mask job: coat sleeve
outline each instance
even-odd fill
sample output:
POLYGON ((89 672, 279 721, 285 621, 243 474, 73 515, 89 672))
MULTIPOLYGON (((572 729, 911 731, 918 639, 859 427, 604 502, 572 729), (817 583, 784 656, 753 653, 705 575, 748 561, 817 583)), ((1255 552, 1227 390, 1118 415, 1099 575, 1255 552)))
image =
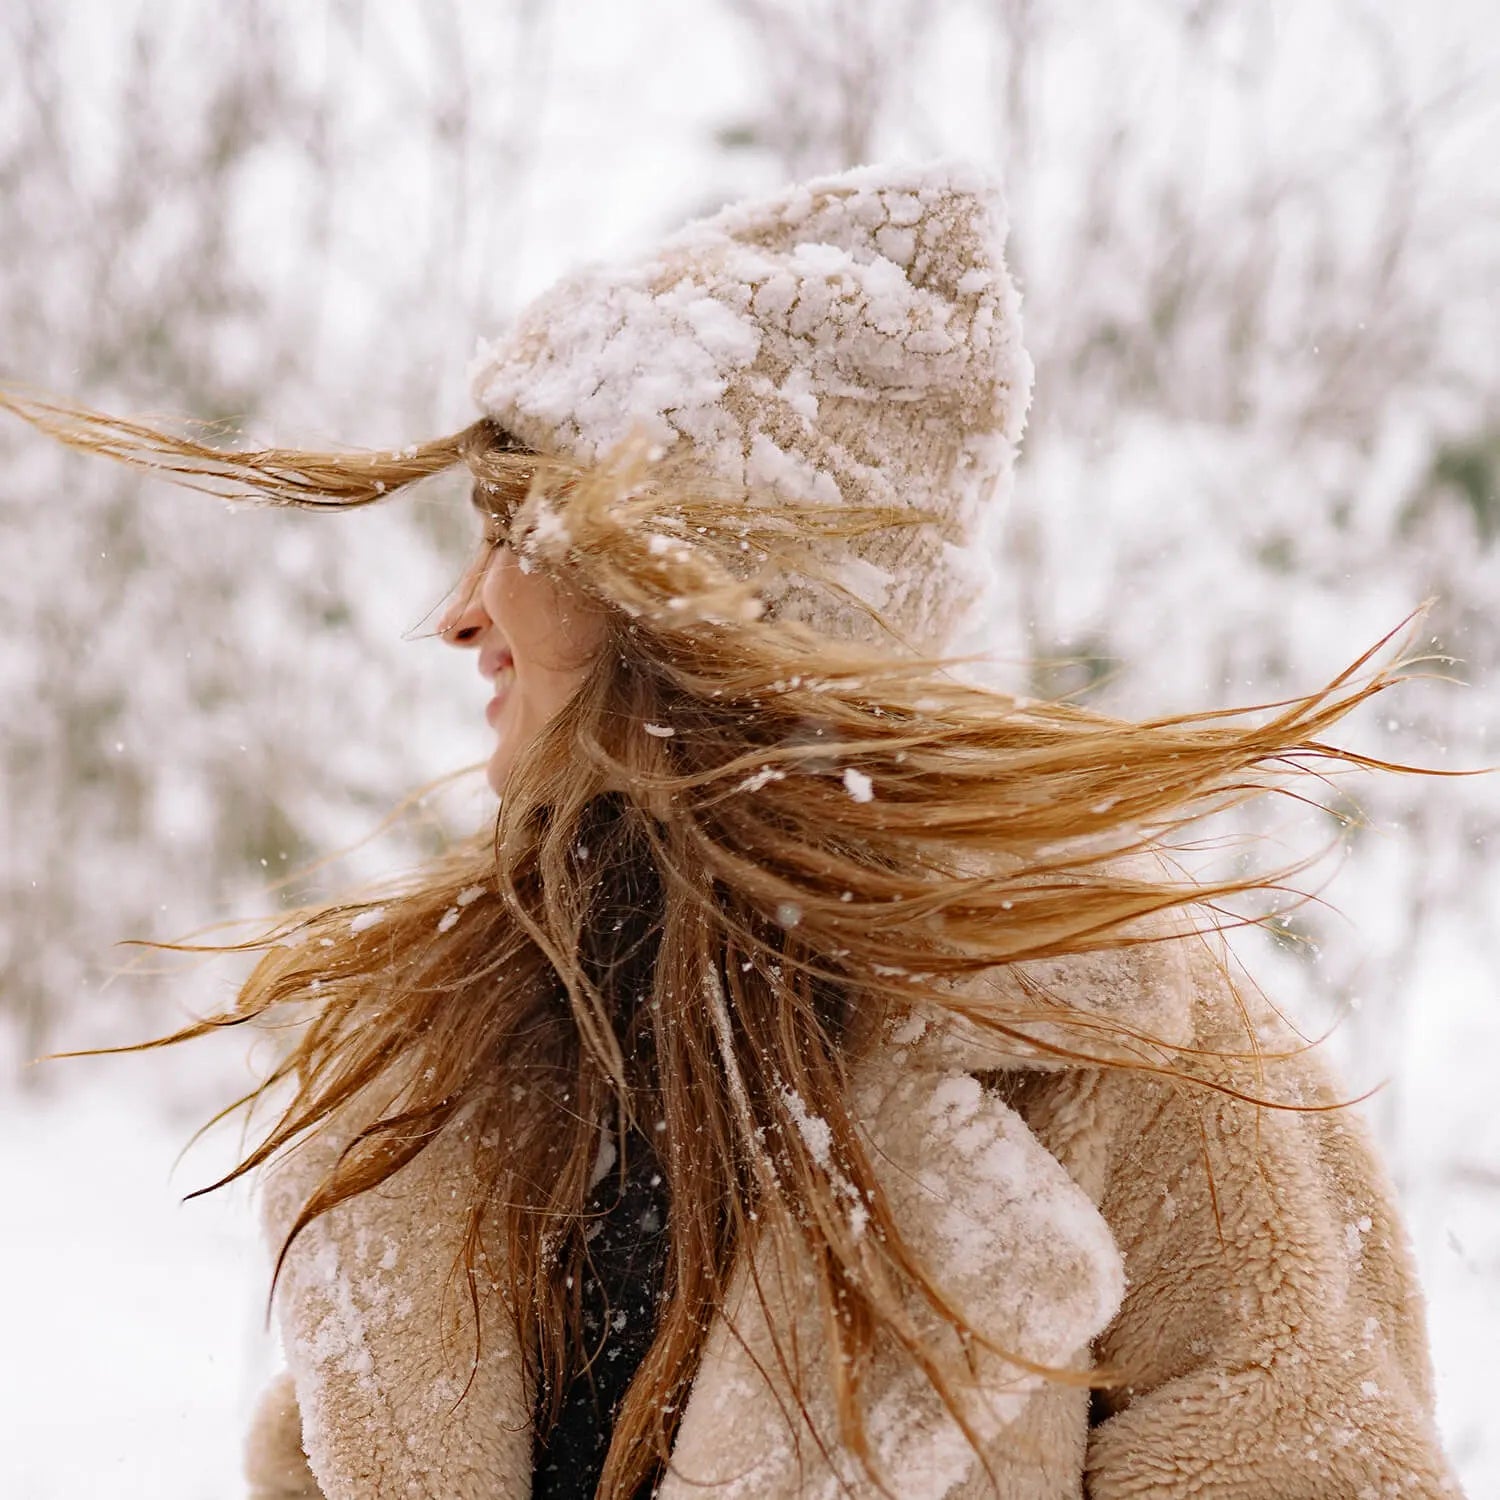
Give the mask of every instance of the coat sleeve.
POLYGON ((262 1394, 246 1441, 245 1474, 249 1487, 247 1500, 325 1500, 311 1471, 302 1444, 301 1419, 291 1374, 284 1371, 262 1394))
MULTIPOLYGON (((1128 1286, 1118 1315, 1094 1345, 1098 1362, 1118 1370, 1125 1384, 1099 1398, 1087 1448, 1085 1494, 1092 1500, 1266 1500, 1362 1500, 1390 1496, 1455 1499, 1461 1493, 1436 1432, 1424 1309, 1408 1241, 1367 1128, 1354 1109, 1305 1109, 1347 1098, 1317 1053, 1261 1063, 1197 1057, 1189 1065, 1259 1098, 1305 1106, 1295 1111, 1263 1107, 1138 1072, 1080 1069, 1051 1109, 1046 1132, 1089 1173, 1124 1259, 1128 1286)), ((1244 1053, 1250 1045, 1239 1003, 1249 1004, 1264 1052, 1304 1046, 1252 995, 1237 1003, 1208 949, 1192 963, 1194 1030, 1200 1046, 1244 1053)))

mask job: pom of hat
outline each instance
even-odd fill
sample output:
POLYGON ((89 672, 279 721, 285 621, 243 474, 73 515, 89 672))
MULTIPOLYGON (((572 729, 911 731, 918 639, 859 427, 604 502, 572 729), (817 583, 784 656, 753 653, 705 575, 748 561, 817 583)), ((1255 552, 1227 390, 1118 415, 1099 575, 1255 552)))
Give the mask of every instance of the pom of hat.
MULTIPOLYGON (((931 526, 892 528, 843 543, 841 557, 818 560, 918 650, 980 650, 997 600, 996 532, 1029 402, 1034 369, 1021 339, 1019 295, 1004 265, 1007 215, 998 183, 969 164, 940 162, 907 166, 873 166, 805 182, 689 224, 637 259, 578 270, 531 303, 498 339, 481 341, 469 374, 480 409, 535 449, 589 464, 640 431, 669 448, 683 443, 713 478, 774 501, 914 507, 938 518, 931 526)), ((838 636, 870 637, 864 612, 805 579, 787 577, 774 583, 773 607, 838 636)))

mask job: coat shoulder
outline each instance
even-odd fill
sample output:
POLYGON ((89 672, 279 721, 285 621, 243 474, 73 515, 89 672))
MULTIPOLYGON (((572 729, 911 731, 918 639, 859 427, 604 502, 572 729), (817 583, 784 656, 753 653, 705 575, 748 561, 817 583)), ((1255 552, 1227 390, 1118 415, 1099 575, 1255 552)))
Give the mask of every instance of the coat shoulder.
POLYGON ((1448 1498, 1460 1493, 1435 1428, 1425 1309, 1394 1191, 1368 1127, 1318 1048, 1308 1045, 1251 984, 1237 979, 1218 945, 1202 940, 1182 950, 1190 1040, 1158 1065, 1014 1071, 1002 1077, 1001 1092, 1099 1207, 1124 1258, 1127 1288, 1119 1313, 1094 1345, 1099 1363, 1118 1373, 1089 1444, 1087 1492, 1098 1500, 1191 1496, 1214 1500, 1397 1493, 1448 1498))

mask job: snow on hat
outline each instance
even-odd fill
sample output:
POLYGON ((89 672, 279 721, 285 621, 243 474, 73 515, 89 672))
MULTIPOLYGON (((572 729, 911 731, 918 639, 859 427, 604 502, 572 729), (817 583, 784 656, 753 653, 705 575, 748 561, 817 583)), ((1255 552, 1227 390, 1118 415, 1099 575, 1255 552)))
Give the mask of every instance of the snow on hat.
MULTIPOLYGON (((910 166, 871 166, 794 185, 766 199, 739 203, 681 229, 638 260, 573 273, 529 305, 498 340, 481 342, 470 370, 474 399, 497 423, 532 448, 587 464, 641 429, 666 446, 684 442, 717 480, 797 502, 913 507, 938 514, 941 525, 889 529, 844 541, 838 582, 878 609, 906 639, 925 651, 983 651, 997 595, 997 520, 1010 486, 1034 371, 1021 339, 1019 296, 1002 260, 1008 220, 998 183, 966 163, 942 162, 910 166)), ((868 622, 807 580, 781 579, 766 590, 771 608, 833 634, 868 636, 868 622)))

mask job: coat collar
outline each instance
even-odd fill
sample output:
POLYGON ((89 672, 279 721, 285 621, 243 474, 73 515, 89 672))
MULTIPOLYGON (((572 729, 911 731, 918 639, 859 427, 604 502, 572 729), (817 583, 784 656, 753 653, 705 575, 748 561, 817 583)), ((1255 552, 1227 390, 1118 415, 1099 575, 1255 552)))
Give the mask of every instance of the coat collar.
MULTIPOLYGON (((1124 1291, 1123 1267, 1113 1239, 1096 1208, 1016 1114, 971 1074, 908 1046, 883 1048, 855 1078, 855 1112, 897 1222, 938 1283, 987 1339, 1035 1364, 1073 1365, 1113 1317, 1124 1291)), ((709 1492, 717 1500, 824 1500, 877 1493, 838 1441, 835 1398, 822 1365, 821 1313, 800 1243, 765 1239, 738 1270, 726 1313, 711 1329, 660 1500, 692 1500, 709 1492), (772 1344, 774 1327, 782 1343, 809 1354, 801 1414, 772 1344)), ((974 1449, 924 1377, 897 1348, 879 1344, 865 1382, 867 1429, 890 1492, 910 1500, 940 1500, 980 1471, 974 1449)), ((1052 1385, 984 1349, 967 1375, 963 1353, 925 1310, 912 1310, 954 1375, 965 1414, 993 1465, 1009 1453, 1025 1456, 1000 1494, 1037 1495, 1035 1454, 1050 1445, 1062 1411, 1072 1409, 1080 1432, 1079 1390, 1052 1385)))
MULTIPOLYGON (((478 1316, 448 1289, 458 1250, 451 1187, 467 1160, 467 1127, 459 1123, 385 1186, 324 1216, 300 1236, 286 1261, 276 1300, 283 1342, 296 1387, 306 1450, 326 1500, 383 1500, 425 1495, 455 1500, 528 1500, 531 1488, 530 1401, 496 1275, 480 1291, 478 1316)), ((852 1101, 874 1165, 903 1231, 938 1283, 993 1343, 1034 1363, 1056 1366, 1077 1360, 1113 1317, 1123 1292, 1123 1265, 1096 1207, 1015 1113, 974 1076, 975 1069, 1009 1065, 972 1029, 924 1026, 909 1017, 854 1072, 852 1101)), ((727 1500, 832 1496, 860 1477, 840 1455, 832 1394, 820 1363, 820 1315, 798 1244, 766 1235, 735 1269, 727 1311, 715 1320, 683 1418, 662 1500, 689 1500, 707 1481, 727 1500), (772 1328, 806 1352, 805 1418, 786 1420, 797 1409, 772 1347, 772 1328)), ((895 1493, 918 1500, 946 1495, 977 1469, 973 1450, 918 1371, 892 1348, 879 1348, 865 1386, 875 1453, 895 1493)), ((1075 1392, 1042 1384, 996 1354, 982 1351, 962 1400, 978 1436, 1023 1451, 1075 1392)), ((276 1249, 300 1205, 336 1158, 340 1134, 331 1128, 298 1148, 266 1176, 262 1217, 276 1249)), ((1109 992, 1121 1003, 1148 983, 1148 966, 1109 992)))

